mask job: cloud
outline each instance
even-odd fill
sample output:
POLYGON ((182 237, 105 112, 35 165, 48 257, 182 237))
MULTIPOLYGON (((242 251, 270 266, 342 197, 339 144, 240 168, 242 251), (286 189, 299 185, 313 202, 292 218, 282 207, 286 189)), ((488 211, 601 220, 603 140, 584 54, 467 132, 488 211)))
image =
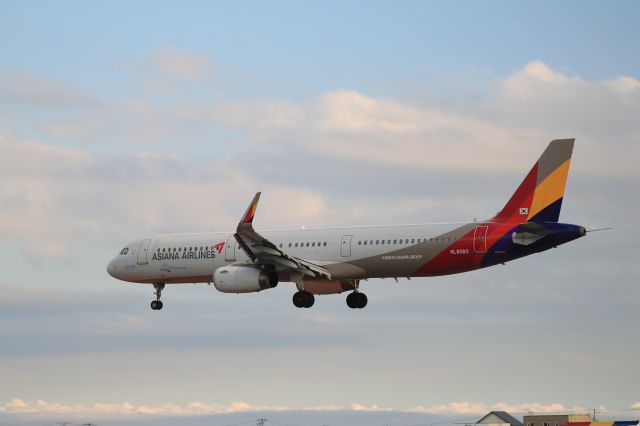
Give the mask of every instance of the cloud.
POLYGON ((138 405, 127 402, 120 403, 70 404, 53 403, 41 400, 32 403, 16 398, 4 404, 0 404, 0 413, 13 414, 32 414, 43 415, 60 414, 74 417, 85 416, 107 417, 114 416, 202 416, 206 415, 248 412, 273 412, 296 411, 331 412, 340 411, 367 412, 393 412, 418 413, 450 416, 455 415, 483 415, 490 411, 499 410, 515 413, 531 412, 539 414, 550 413, 582 412, 585 408, 577 407, 567 408, 563 404, 557 403, 548 404, 532 403, 511 404, 499 403, 492 404, 464 402, 454 402, 426 407, 417 406, 404 409, 383 408, 375 404, 368 405, 357 403, 353 403, 345 405, 318 405, 301 407, 279 406, 253 404, 242 401, 238 401, 227 404, 207 403, 196 401, 184 404, 168 403, 157 405, 138 405))
MULTIPOLYGON (((0 413, 11 414, 51 415, 65 415, 70 417, 91 416, 103 417, 124 416, 197 416, 246 412, 277 411, 292 411, 292 407, 252 404, 242 401, 238 401, 227 404, 206 403, 195 401, 185 404, 168 403, 157 405, 137 405, 127 402, 116 404, 106 403, 84 404, 65 404, 48 402, 40 399, 32 403, 16 398, 4 404, 0 404, 0 413)), ((347 406, 314 406, 301 408, 297 410, 310 411, 338 411, 342 410, 363 411, 381 411, 377 406, 368 406, 355 403, 347 406)))
POLYGON ((265 183, 229 162, 213 158, 192 160, 169 154, 146 152, 119 157, 92 154, 85 150, 48 145, 0 131, 0 165, 3 175, 0 185, 0 229, 5 239, 17 242, 29 260, 37 263, 69 260, 74 252, 92 241, 102 245, 122 244, 139 234, 208 229, 217 230, 232 229, 251 196, 261 188, 269 193, 269 203, 280 207, 264 209, 261 215, 261 223, 288 224, 325 223, 338 215, 328 207, 323 198, 313 191, 290 184, 265 183), (218 204, 215 214, 203 214, 211 211, 212 201, 217 199, 233 200, 232 204, 218 204), (149 207, 141 213, 140 205, 149 207))
MULTIPOLYGON (((635 78, 619 76, 612 80, 591 82, 560 72, 537 60, 502 80, 490 101, 464 105, 445 106, 415 99, 411 102, 370 96, 351 90, 332 90, 308 101, 293 102, 281 99, 218 100, 209 102, 181 101, 162 105, 145 98, 119 99, 85 107, 40 126, 41 135, 26 139, 16 132, 0 128, 0 164, 4 178, 0 185, 2 231, 36 259, 71 259, 74 234, 82 233, 103 244, 127 233, 231 228, 247 197, 260 188, 269 194, 268 198, 285 207, 276 214, 265 209, 260 218, 273 226, 380 222, 374 215, 380 202, 387 204, 387 217, 403 222, 445 219, 454 213, 461 219, 494 212, 500 202, 480 197, 470 202, 483 208, 468 214, 469 180, 485 179, 478 187, 494 185, 507 176, 515 182, 498 195, 506 197, 551 137, 577 136, 576 170, 600 178, 640 182, 634 163, 639 154, 637 117, 640 113, 640 91, 635 89, 635 78), (209 209, 212 197, 235 201, 220 206, 214 217, 200 214, 209 209), (138 146, 139 152, 117 156, 103 154, 102 145, 128 150, 138 146), (438 183, 443 177, 450 182, 445 191, 438 183), (143 216, 136 205, 152 206, 143 216), (51 137, 62 142, 56 145, 45 143, 51 137), (347 200, 350 204, 335 208, 336 203, 347 200), (424 210, 434 212, 428 217, 421 217, 424 210), (111 223, 120 224, 114 233, 111 223)), ((57 91, 35 85, 36 98, 46 98, 57 91)), ((168 48, 162 58, 182 58, 176 49, 168 48)), ((194 69, 204 70, 206 61, 194 60, 194 69)))
POLYGON ((617 92, 624 93, 630 93, 636 91, 640 89, 640 81, 632 77, 626 76, 619 76, 614 79, 604 81, 603 84, 607 85, 612 89, 617 92))
POLYGON ((512 413, 532 412, 537 413, 560 413, 580 411, 585 411, 585 409, 580 407, 573 407, 569 409, 562 404, 558 403, 545 404, 535 403, 524 403, 516 404, 498 403, 492 404, 464 402, 451 402, 451 403, 428 406, 429 407, 418 406, 409 408, 408 411, 432 414, 455 414, 464 415, 471 414, 482 415, 494 410, 505 411, 512 413))
POLYGON ((23 73, 3 76, 0 80, 0 104, 4 103, 13 106, 24 106, 42 108, 51 108, 55 109, 64 108, 87 108, 94 107, 100 104, 98 100, 89 95, 79 88, 45 76, 25 72, 23 73))
POLYGON ((349 131, 370 133, 385 132, 400 134, 414 132, 429 126, 443 125, 447 117, 436 114, 430 115, 425 111, 408 107, 392 100, 371 98, 352 90, 341 90, 329 92, 323 95, 319 101, 320 107, 319 127, 329 130, 349 131))
POLYGON ((231 154, 249 152, 267 156, 294 155, 305 168, 317 161, 317 157, 396 169, 492 172, 514 172, 522 169, 521 158, 534 158, 551 138, 576 137, 584 153, 582 159, 590 170, 600 174, 618 175, 633 167, 631 159, 640 155, 640 145, 633 143, 638 134, 637 117, 640 113, 640 92, 637 79, 627 76, 618 76, 612 80, 591 81, 555 70, 543 62, 534 61, 498 82, 496 91, 488 91, 484 100, 471 103, 445 104, 416 99, 411 102, 388 98, 377 98, 352 90, 334 90, 326 92, 311 100, 295 102, 283 99, 256 99, 238 100, 219 98, 205 101, 183 100, 159 104, 146 98, 118 99, 40 124, 40 130, 45 137, 77 143, 128 145, 170 149, 179 143, 190 152, 207 150, 231 154))
POLYGON ((544 88, 555 88, 570 84, 583 84, 583 80, 577 77, 569 77, 562 73, 555 71, 541 61, 533 61, 524 66, 521 70, 506 78, 503 84, 504 96, 509 99, 527 98, 539 96, 537 89, 544 88))
POLYGON ((179 80, 193 82, 201 80, 212 73, 214 65, 209 55, 203 54, 193 50, 177 48, 172 46, 166 46, 153 53, 151 60, 154 69, 158 71, 165 76, 179 80))

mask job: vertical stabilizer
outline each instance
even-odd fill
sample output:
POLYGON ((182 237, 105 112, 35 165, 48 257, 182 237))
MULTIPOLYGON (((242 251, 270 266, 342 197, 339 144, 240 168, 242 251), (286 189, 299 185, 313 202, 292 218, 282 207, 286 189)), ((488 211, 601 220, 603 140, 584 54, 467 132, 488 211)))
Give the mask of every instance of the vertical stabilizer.
POLYGON ((575 139, 559 139, 551 141, 541 156, 506 205, 494 219, 499 221, 528 222, 558 222, 575 139))

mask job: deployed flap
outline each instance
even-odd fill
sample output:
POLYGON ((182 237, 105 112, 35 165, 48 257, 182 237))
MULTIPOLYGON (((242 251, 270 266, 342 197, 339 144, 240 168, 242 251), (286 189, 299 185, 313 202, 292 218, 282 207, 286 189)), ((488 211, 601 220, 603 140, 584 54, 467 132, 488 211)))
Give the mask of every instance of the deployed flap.
POLYGON ((257 192, 247 210, 238 225, 234 236, 240 246, 254 263, 273 265, 279 270, 298 271, 304 275, 326 279, 331 279, 331 274, 324 268, 320 266, 296 257, 290 256, 285 253, 274 244, 255 231, 252 224, 253 220, 261 193, 257 192))

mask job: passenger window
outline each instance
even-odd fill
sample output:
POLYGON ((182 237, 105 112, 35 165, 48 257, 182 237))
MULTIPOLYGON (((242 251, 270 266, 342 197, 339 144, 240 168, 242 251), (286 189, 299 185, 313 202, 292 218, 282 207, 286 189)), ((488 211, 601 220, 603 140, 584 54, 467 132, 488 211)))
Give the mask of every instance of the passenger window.
POLYGON ((323 245, 326 246, 327 244, 325 241, 323 245))
POLYGON ((315 247, 315 242, 312 242, 312 247, 315 247))
POLYGON ((298 243, 295 243, 295 247, 298 247, 298 243))
POLYGON ((290 243, 289 242, 288 247, 292 247, 292 243, 290 243))
POLYGON ((415 243, 415 239, 411 239, 411 242, 412 244, 415 243))
POLYGON ((365 239, 364 244, 365 245, 367 245, 367 241, 365 239))

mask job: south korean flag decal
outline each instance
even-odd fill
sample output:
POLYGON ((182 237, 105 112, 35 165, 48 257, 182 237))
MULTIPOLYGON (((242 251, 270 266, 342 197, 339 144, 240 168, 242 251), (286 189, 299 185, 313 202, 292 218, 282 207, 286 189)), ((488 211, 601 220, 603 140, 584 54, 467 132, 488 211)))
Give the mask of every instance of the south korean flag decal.
POLYGON ((529 209, 526 207, 521 207, 519 210, 519 214, 522 215, 528 215, 529 213, 529 209))

